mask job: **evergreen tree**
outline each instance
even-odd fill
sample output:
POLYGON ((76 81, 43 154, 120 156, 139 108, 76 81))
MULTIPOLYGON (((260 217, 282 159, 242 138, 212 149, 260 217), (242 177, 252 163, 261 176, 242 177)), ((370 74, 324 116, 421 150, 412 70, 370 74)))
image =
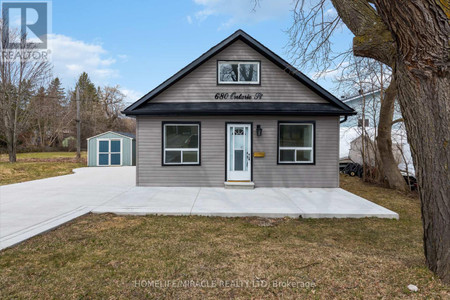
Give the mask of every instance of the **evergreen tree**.
MULTIPOLYGON (((74 89, 71 93, 72 108, 75 113, 76 109, 76 92, 78 87, 80 99, 81 133, 81 144, 82 148, 86 148, 86 139, 89 137, 99 133, 99 126, 103 123, 102 119, 101 106, 99 102, 99 97, 97 89, 90 79, 88 74, 84 71, 79 77, 74 89)), ((74 123, 74 129, 75 127, 75 121, 74 123)))

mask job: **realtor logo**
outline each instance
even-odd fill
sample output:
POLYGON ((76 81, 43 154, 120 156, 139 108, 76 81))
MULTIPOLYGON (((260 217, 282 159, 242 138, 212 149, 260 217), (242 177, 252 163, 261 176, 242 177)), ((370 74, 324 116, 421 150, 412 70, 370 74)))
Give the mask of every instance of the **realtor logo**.
POLYGON ((49 4, 46 2, 32 2, 4 1, 2 4, 2 43, 3 49, 47 49, 48 21, 49 14, 48 13, 49 4))

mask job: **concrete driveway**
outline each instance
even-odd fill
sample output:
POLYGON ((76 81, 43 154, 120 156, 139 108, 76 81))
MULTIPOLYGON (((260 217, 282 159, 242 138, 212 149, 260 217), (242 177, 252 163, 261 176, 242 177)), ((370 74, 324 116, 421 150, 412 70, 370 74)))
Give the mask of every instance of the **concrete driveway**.
POLYGON ((82 168, 74 170, 75 174, 68 175, 4 186, 0 186, 0 249, 8 247, 40 233, 44 232, 91 211, 95 213, 143 214, 226 216, 297 217, 309 218, 332 217, 374 217, 398 219, 398 214, 339 188, 257 188, 253 190, 232 190, 221 188, 181 188, 135 187, 135 167, 110 167, 108 168, 82 168))
POLYGON ((61 176, 4 186, 0 186, 0 249, 7 247, 35 235, 53 228, 88 212, 93 208, 126 192, 135 186, 135 167, 112 167, 110 168, 80 168, 74 170, 75 174, 61 176))

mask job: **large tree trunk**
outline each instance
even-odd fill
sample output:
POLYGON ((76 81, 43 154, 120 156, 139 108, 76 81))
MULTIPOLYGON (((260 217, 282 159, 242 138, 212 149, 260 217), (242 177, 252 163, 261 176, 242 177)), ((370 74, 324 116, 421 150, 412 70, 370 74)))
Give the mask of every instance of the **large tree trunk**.
POLYGON ((398 168, 398 164, 393 155, 392 142, 392 123, 394 112, 394 105, 397 94, 397 89, 395 79, 392 79, 390 84, 385 93, 384 97, 381 101, 380 114, 378 127, 377 146, 380 156, 380 160, 383 172, 386 177, 390 187, 398 190, 407 191, 407 186, 405 181, 398 168))
POLYGON ((369 1, 365 0, 331 0, 342 20, 355 36, 353 43, 353 50, 355 55, 373 58, 392 67, 398 90, 398 98, 406 127, 419 186, 424 233, 424 249, 428 267, 446 282, 450 284, 450 179, 449 175, 450 153, 449 145, 450 135, 450 72, 450 46, 449 42, 450 30, 450 13, 447 0, 416 0, 404 1, 382 0, 369 1), (375 4, 376 9, 372 8, 371 3, 375 4))
POLYGON ((399 100, 408 133, 408 140, 410 144, 419 185, 424 233, 424 247, 427 264, 430 269, 442 278, 444 282, 450 283, 450 205, 449 201, 450 189, 450 180, 448 168, 450 164, 449 134, 450 98, 450 84, 448 75, 430 74, 426 76, 415 74, 404 63, 399 63, 395 75, 399 84, 399 100))
POLYGON ((394 75, 398 88, 398 97, 407 130, 409 143, 411 147, 419 188, 421 203, 424 234, 424 247, 427 265, 434 272, 446 283, 450 283, 450 178, 449 174, 450 156, 449 142, 450 138, 450 56, 450 47, 449 43, 450 29, 448 1, 438 0, 420 0, 406 1, 376 0, 375 4, 384 22, 389 29, 395 41, 397 51, 394 70, 394 75))

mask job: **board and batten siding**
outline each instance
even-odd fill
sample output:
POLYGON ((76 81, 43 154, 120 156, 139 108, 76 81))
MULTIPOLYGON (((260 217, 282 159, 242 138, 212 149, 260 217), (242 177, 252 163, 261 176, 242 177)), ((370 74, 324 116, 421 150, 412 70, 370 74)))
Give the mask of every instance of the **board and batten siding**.
MULTIPOLYGON (((240 40, 238 40, 208 60, 193 71, 151 100, 151 102, 157 103, 162 102, 203 102, 201 101, 213 102, 234 101, 232 100, 221 100, 215 99, 216 93, 226 93, 249 94, 253 96, 256 93, 263 93, 263 98, 257 102, 292 102, 315 103, 329 103, 319 96, 306 86, 300 83, 295 79, 258 52, 240 40), (217 85, 217 60, 257 60, 261 62, 260 67, 261 76, 260 85, 247 85, 243 84, 237 85, 217 85)), ((233 100, 236 101, 244 101, 242 100, 233 100)))
POLYGON ((132 143, 136 143, 132 139, 121 135, 110 132, 92 138, 88 140, 88 166, 97 166, 98 152, 97 153, 98 139, 122 139, 122 156, 123 154, 122 163, 123 166, 130 166, 135 165, 136 161, 133 161, 135 157, 135 146, 132 150, 132 143))
POLYGON ((137 116, 137 148, 138 158, 136 182, 138 186, 162 186, 223 187, 225 179, 225 165, 226 147, 225 134, 226 122, 253 122, 253 152, 265 152, 265 158, 253 158, 253 181, 256 187, 328 187, 333 188, 339 186, 338 164, 339 158, 339 116, 292 117, 248 116, 198 117, 157 117, 137 116), (201 166, 162 166, 162 121, 201 121, 201 166), (289 165, 277 164, 277 135, 278 121, 315 121, 316 126, 315 165, 289 165), (256 127, 259 123, 263 130, 262 136, 256 136, 256 127))

